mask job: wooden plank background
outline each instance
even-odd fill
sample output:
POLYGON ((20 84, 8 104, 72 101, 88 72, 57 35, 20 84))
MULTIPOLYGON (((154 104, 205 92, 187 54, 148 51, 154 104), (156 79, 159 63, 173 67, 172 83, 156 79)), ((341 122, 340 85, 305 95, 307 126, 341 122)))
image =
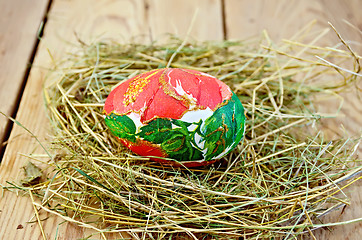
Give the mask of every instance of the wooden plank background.
MULTIPOLYGON (((328 20, 332 22, 346 39, 362 43, 362 21, 361 16, 362 0, 306 0, 302 1, 280 0, 257 0, 253 1, 241 0, 186 0, 180 1, 170 0, 58 0, 14 1, 0 0, 0 7, 3 11, 0 21, 0 110, 11 115, 13 110, 18 108, 16 119, 38 137, 40 141, 46 142, 47 138, 48 126, 42 99, 42 84, 47 73, 46 68, 53 64, 49 52, 55 60, 74 50, 68 42, 73 43, 77 41, 77 37, 88 43, 100 38, 110 38, 125 42, 137 36, 134 40, 146 42, 163 38, 168 31, 184 38, 197 8, 198 13, 191 32, 191 37, 200 40, 214 40, 242 38, 260 34, 264 28, 275 41, 291 36, 312 19, 317 19, 319 28, 326 28, 328 20), (26 75, 27 64, 33 52, 37 52, 22 95, 22 81, 26 75), (38 28, 45 15, 47 15, 43 38, 37 47, 36 40, 38 28), (356 26, 359 30, 355 30, 344 23, 344 18, 356 26), (17 105, 18 96, 22 96, 20 106, 17 105), (48 3, 52 6, 46 14, 48 3)), ((33 208, 28 198, 15 195, 5 191, 0 199, 0 239, 43 239, 37 223, 27 223, 34 220, 33 208)), ((19 126, 14 125, 0 167, 0 184, 17 179, 21 168, 27 160, 21 153, 43 153, 35 140, 19 126)), ((72 224, 65 223, 59 218, 42 213, 40 218, 45 219, 42 223, 47 239, 78 239, 90 233, 72 224)), ((362 217, 362 185, 358 184, 346 191, 352 198, 352 205, 343 211, 337 211, 325 220, 333 222, 362 217)), ((343 110, 347 117, 341 120, 351 134, 361 134, 362 102, 355 96, 347 96, 347 108, 343 110)), ((351 225, 335 227, 333 232, 323 229, 316 231, 317 239, 359 239, 362 234, 362 223, 351 224, 351 225)), ((339 41, 331 32, 321 43, 333 45, 339 41)), ((0 117, 0 129, 4 129, 9 121, 0 117)), ((361 44, 354 49, 361 55, 361 44)), ((337 122, 333 125, 338 129, 341 122, 337 122)), ((5 135, 2 130, 0 140, 5 135)), ((118 236, 108 236, 113 239, 118 236)))
MULTIPOLYGON (((48 0, 40 0, 35 2, 18 0, 8 1, 1 0, 0 3, 1 14, 0 19, 0 111, 9 116, 14 115, 22 91, 24 79, 26 77, 29 63, 32 59, 33 54, 36 47, 38 30, 45 15, 48 4, 48 0)), ((0 143, 2 143, 10 127, 9 122, 3 115, 0 115, 0 143)), ((0 144, 0 153, 2 147, 0 144)))

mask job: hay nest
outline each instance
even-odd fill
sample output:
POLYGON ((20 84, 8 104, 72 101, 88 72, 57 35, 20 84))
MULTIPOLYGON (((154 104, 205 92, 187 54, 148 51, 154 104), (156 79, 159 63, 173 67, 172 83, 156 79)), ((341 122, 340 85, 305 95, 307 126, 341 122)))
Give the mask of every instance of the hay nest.
POLYGON ((362 168, 359 161, 354 155, 360 139, 340 139, 332 141, 325 139, 318 125, 319 119, 335 115, 318 113, 312 99, 328 95, 334 97, 339 91, 357 80, 359 76, 359 57, 348 48, 342 51, 341 45, 349 46, 341 39, 341 44, 334 47, 321 47, 313 44, 325 34, 317 33, 311 42, 304 44, 299 39, 314 36, 307 28, 292 39, 277 45, 270 40, 265 31, 261 37, 240 41, 199 42, 193 41, 184 42, 172 36, 166 44, 121 44, 113 42, 97 42, 90 45, 80 44, 79 51, 71 55, 55 68, 44 91, 46 104, 53 129, 52 158, 47 164, 51 167, 45 180, 31 187, 33 194, 42 199, 42 203, 33 202, 39 211, 51 212, 83 227, 93 229, 106 239, 108 233, 129 234, 136 239, 242 239, 263 239, 296 237, 305 233, 313 235, 313 230, 330 224, 322 222, 322 217, 337 208, 348 204, 348 199, 343 192, 344 188, 357 181, 362 168), (112 88, 124 80, 143 72, 167 66, 193 69, 211 74, 228 84, 238 96, 246 109, 246 130, 244 139, 233 152, 211 166, 193 169, 165 166, 132 154, 117 141, 106 128, 102 111, 105 100, 112 88), (329 82, 330 76, 341 81, 329 82), (346 70, 343 65, 352 66, 353 70, 346 70))

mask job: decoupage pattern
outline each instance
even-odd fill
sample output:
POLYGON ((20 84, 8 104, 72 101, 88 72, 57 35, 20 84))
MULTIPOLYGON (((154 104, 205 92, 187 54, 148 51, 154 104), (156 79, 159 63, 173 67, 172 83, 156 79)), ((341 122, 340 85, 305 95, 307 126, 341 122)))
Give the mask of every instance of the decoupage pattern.
POLYGON ((137 154, 150 157, 154 160, 166 163, 172 163, 172 159, 176 160, 186 166, 197 166, 209 164, 229 153, 243 138, 245 117, 243 107, 238 98, 227 85, 214 77, 204 73, 187 69, 166 68, 154 70, 137 76, 126 81, 113 90, 107 98, 104 109, 106 116, 105 121, 111 132, 115 136, 127 147, 137 154))

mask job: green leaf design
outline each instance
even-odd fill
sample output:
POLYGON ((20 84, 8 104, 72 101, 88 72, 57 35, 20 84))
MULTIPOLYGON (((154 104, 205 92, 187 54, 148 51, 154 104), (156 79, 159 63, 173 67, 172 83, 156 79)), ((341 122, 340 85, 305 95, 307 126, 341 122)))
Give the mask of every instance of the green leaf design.
POLYGON ((232 98, 225 101, 229 101, 226 104, 216 110, 212 116, 206 119, 200 130, 200 135, 204 138, 205 142, 204 146, 206 150, 207 148, 205 159, 210 160, 224 152, 230 146, 230 151, 238 144, 243 136, 244 130, 244 124, 245 118, 244 113, 244 109, 239 100, 235 94, 233 94, 232 98))
POLYGON ((153 120, 146 125, 140 128, 140 132, 136 135, 145 140, 156 144, 160 144, 161 148, 167 153, 168 157, 181 161, 198 160, 204 159, 203 158, 202 152, 194 147, 191 143, 192 139, 194 135, 194 132, 189 132, 187 128, 191 123, 184 122, 180 120, 174 119, 158 118, 153 120))
POLYGON ((141 127, 140 129, 140 133, 138 133, 138 136, 148 141, 156 144, 160 144, 168 138, 171 133, 172 127, 171 121, 167 119, 159 118, 153 120, 146 125, 141 127))
POLYGON ((181 150, 183 150, 185 144, 186 138, 182 133, 176 131, 172 131, 173 134, 170 134, 170 137, 166 139, 165 140, 161 145, 162 149, 169 153, 172 152, 178 152, 181 150))
POLYGON ((232 147, 233 148, 240 142, 244 135, 245 127, 245 119, 244 108, 241 103, 236 94, 233 94, 231 102, 232 101, 234 101, 234 106, 233 113, 234 115, 232 119, 233 119, 235 127, 234 139, 234 143, 232 147))
POLYGON ((114 136, 125 139, 135 142, 136 139, 135 134, 136 130, 136 126, 133 121, 132 119, 125 115, 118 115, 111 113, 110 115, 106 116, 105 121, 106 124, 114 136))
POLYGON ((225 125, 225 113, 218 108, 213 115, 206 120, 202 128, 203 135, 205 140, 204 146, 206 150, 207 148, 206 155, 206 159, 209 160, 213 157, 217 156, 222 153, 225 149, 230 143, 227 141, 231 139, 227 137, 228 128, 226 123, 225 125))
POLYGON ((182 121, 178 119, 171 119, 173 125, 174 124, 176 126, 177 126, 183 129, 188 129, 186 128, 190 126, 191 125, 193 124, 191 123, 182 121))
POLYGON ((138 130, 132 119, 125 115, 120 116, 112 113, 106 117, 105 121, 110 130, 115 136, 135 142, 137 138, 159 145, 167 154, 171 158, 181 161, 206 160, 211 160, 223 153, 227 154, 226 149, 230 151, 239 143, 243 136, 244 132, 244 121, 245 123, 244 109, 237 96, 233 94, 230 100, 225 100, 224 105, 217 109, 212 116, 203 121, 192 123, 187 122, 177 119, 157 118, 149 122, 138 130), (193 124, 197 126, 189 128, 193 124))
POLYGON ((185 136, 181 131, 173 130, 172 133, 173 133, 170 138, 166 139, 161 145, 162 149, 163 149, 168 153, 169 157, 176 159, 180 161, 202 160, 203 158, 202 152, 196 148, 191 144, 191 138, 193 134, 194 133, 189 133, 185 136))

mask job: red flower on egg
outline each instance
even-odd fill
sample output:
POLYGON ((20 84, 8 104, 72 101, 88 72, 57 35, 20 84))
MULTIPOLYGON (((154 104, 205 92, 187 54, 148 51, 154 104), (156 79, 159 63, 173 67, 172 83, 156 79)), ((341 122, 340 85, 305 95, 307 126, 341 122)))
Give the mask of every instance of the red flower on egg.
POLYGON ((124 82, 110 93, 105 104, 104 109, 107 114, 113 113, 121 115, 134 112, 139 114, 142 123, 147 122, 157 117, 179 119, 188 111, 193 110, 210 108, 212 110, 218 107, 226 99, 230 98, 232 93, 228 86, 212 76, 194 70, 173 68, 168 68, 164 69, 159 69, 141 74, 124 82))

